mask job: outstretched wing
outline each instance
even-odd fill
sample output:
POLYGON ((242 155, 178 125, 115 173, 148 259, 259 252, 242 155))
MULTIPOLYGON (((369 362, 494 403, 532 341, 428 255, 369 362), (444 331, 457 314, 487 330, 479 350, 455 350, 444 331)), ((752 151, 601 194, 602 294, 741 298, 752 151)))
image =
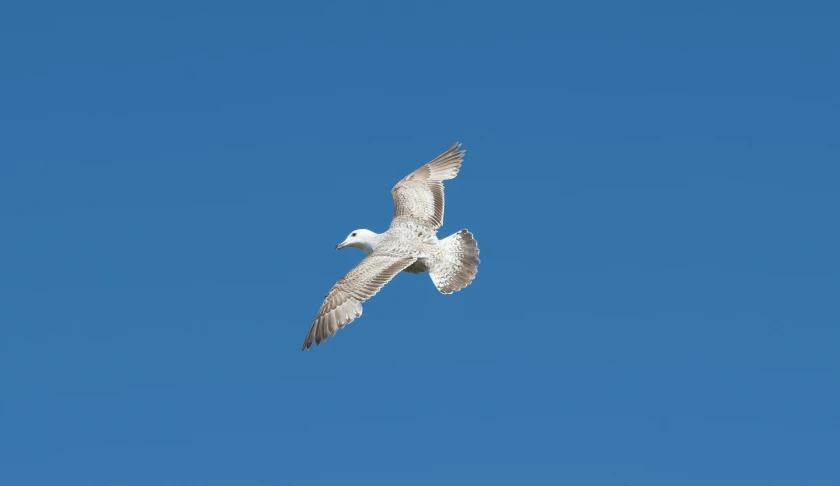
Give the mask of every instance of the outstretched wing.
POLYGON ((416 261, 415 257, 380 254, 375 252, 365 258, 335 284, 326 296, 306 337, 303 346, 304 351, 312 345, 313 341, 319 344, 361 315, 362 311, 361 303, 369 299, 374 295, 397 274, 416 261))
POLYGON ((405 222, 410 222, 438 229, 442 225, 444 212, 444 189, 442 181, 455 178, 460 168, 465 151, 458 151, 461 143, 456 143, 437 157, 400 181, 392 190, 395 207, 393 220, 391 226, 405 222))

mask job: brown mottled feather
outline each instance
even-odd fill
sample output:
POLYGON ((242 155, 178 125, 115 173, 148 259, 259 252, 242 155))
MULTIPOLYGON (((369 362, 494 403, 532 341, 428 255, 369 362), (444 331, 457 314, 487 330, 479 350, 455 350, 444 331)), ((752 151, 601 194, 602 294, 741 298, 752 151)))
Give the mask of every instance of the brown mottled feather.
POLYGON ((460 168, 465 151, 459 150, 460 144, 456 143, 434 159, 400 181, 392 190, 395 207, 392 225, 408 222, 419 224, 437 229, 443 224, 444 208, 444 187, 442 181, 455 178, 460 168))
POLYGON ((335 284, 326 296, 322 305, 304 341, 303 350, 309 349, 313 342, 319 344, 361 315, 362 311, 361 303, 369 299, 374 295, 399 272, 414 263, 416 257, 374 253, 365 258, 335 284))

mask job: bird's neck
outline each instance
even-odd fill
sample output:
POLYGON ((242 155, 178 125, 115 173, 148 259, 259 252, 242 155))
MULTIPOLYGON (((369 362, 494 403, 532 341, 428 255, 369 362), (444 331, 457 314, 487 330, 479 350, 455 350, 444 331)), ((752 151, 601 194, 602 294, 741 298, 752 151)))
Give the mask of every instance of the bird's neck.
POLYGON ((371 254, 376 248, 379 238, 378 234, 371 235, 363 241, 360 241, 356 244, 354 246, 364 252, 366 256, 371 254))

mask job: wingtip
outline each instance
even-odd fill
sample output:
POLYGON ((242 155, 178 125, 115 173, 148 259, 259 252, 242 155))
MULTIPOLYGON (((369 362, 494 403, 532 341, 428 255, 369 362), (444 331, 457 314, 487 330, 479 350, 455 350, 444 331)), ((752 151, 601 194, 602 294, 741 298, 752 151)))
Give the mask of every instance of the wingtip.
POLYGON ((308 335, 304 342, 302 347, 302 351, 305 351, 312 347, 313 342, 313 339, 308 335))

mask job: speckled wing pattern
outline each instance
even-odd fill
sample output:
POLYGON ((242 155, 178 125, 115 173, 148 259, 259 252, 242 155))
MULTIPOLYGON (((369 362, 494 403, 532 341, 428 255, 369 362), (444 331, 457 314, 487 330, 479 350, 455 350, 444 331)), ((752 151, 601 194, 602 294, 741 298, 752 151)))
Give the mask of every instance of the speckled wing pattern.
POLYGON ((374 252, 365 258, 333 286, 326 296, 312 325, 304 341, 303 350, 309 349, 313 342, 319 344, 355 319, 362 315, 362 303, 373 296, 398 273, 413 263, 417 259, 412 256, 404 256, 374 252))
POLYGON ((465 151, 459 149, 461 143, 456 143, 437 157, 400 181, 396 185, 392 190, 392 194, 394 201, 394 217, 391 227, 406 223, 417 224, 437 229, 442 225, 444 212, 444 189, 442 181, 455 178, 460 168, 465 151))

